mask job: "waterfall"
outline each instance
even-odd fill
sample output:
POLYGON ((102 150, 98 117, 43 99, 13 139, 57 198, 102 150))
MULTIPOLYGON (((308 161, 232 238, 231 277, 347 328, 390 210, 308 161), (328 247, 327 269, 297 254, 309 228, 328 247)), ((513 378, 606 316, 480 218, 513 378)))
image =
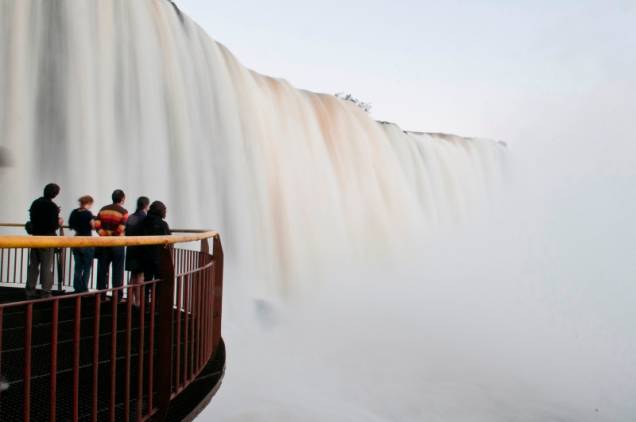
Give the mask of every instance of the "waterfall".
POLYGON ((131 205, 138 194, 160 199, 168 205, 168 219, 173 227, 220 229, 232 258, 246 273, 259 275, 251 289, 255 295, 272 298, 293 294, 294 287, 335 259, 362 261, 392 254, 405 237, 419 238, 444 222, 461 221, 490 194, 501 176, 504 148, 492 141, 453 136, 405 132, 394 124, 376 122, 363 110, 334 96, 298 90, 285 81, 262 75, 243 67, 232 54, 166 0, 47 1, 37 0, 3 0, 0 4, 0 69, 0 146, 11 152, 13 167, 2 169, 1 196, 12 199, 1 208, 3 221, 24 221, 26 208, 44 184, 52 180, 63 186, 59 201, 66 217, 81 194, 92 194, 99 204, 108 202, 112 189, 123 188, 131 205))

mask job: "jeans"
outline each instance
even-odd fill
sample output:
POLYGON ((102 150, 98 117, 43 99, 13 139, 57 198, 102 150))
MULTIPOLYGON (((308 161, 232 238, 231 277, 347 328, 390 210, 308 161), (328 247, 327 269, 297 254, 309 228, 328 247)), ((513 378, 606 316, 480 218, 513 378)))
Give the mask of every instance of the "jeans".
POLYGON ((88 291, 88 282, 90 277, 94 255, 94 248, 73 248, 72 251, 74 259, 74 272, 73 285, 75 293, 79 293, 88 291))
MULTIPOLYGON (((100 291, 108 288, 108 276, 109 268, 112 262, 112 287, 115 288, 123 285, 124 275, 125 247, 107 247, 101 249, 98 253, 97 286, 100 291)), ((118 298, 121 299, 123 295, 123 290, 118 290, 118 298)))
POLYGON ((38 275, 40 279, 44 296, 50 296, 54 281, 55 252, 53 248, 47 248, 43 249, 30 249, 30 257, 27 274, 26 289, 26 294, 29 298, 35 296, 35 290, 37 283, 38 275))

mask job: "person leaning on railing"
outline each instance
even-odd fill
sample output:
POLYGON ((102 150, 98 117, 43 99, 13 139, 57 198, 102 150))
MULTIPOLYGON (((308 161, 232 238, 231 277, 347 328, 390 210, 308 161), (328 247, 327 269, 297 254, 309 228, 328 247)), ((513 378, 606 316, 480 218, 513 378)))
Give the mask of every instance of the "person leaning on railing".
MULTIPOLYGON (((160 201, 154 201, 150 206, 146 217, 143 222, 143 233, 148 236, 155 235, 170 235, 171 233, 169 226, 165 220, 167 212, 166 206, 160 201)), ((143 246, 144 277, 146 281, 159 278, 161 249, 163 245, 155 245, 151 246, 143 246)))
MULTIPOLYGON (((44 189, 43 196, 35 200, 32 204, 29 210, 30 220, 26 225, 27 232, 32 235, 41 236, 57 236, 56 232, 63 223, 60 213, 60 207, 52 201, 60 193, 60 187, 54 183, 48 183, 44 189)), ((54 279, 55 252, 53 248, 32 248, 30 253, 25 292, 27 299, 37 298, 36 287, 39 276, 42 287, 41 297, 50 297, 54 279)))
MULTIPOLYGON (((100 236, 123 236, 125 233, 125 227, 128 217, 128 212, 123 206, 126 197, 123 191, 118 189, 112 193, 112 204, 102 207, 94 221, 95 229, 100 236)), ((104 290, 108 288, 108 276, 109 268, 112 262, 112 288, 123 286, 124 271, 125 247, 103 247, 96 251, 98 258, 97 281, 97 289, 104 290)), ((123 296, 123 292, 121 289, 116 292, 120 300, 123 296)))
MULTIPOLYGON (((95 248, 89 247, 73 248, 72 251, 74 259, 74 271, 73 286, 75 293, 80 293, 88 291, 88 283, 90 276, 94 256, 95 248)), ((70 228, 76 232, 76 236, 91 236, 94 224, 94 216, 90 210, 94 201, 90 195, 86 195, 79 198, 79 207, 71 212, 68 223, 70 228)))
MULTIPOLYGON (((125 269, 131 273, 130 284, 139 284, 144 281, 143 258, 143 252, 141 247, 137 246, 129 246, 126 251, 125 269)), ((143 223, 147 214, 150 201, 148 197, 142 196, 137 199, 137 207, 135 213, 129 216, 126 225, 125 232, 126 236, 138 236, 143 235, 143 223)), ((132 297, 133 305, 140 306, 140 296, 137 287, 132 290, 132 297)))

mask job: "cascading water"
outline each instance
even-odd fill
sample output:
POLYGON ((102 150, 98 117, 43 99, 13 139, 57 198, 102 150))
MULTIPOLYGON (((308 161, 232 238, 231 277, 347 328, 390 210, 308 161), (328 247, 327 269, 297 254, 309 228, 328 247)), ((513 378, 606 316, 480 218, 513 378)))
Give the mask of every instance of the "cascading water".
POLYGON ((500 172, 501 148, 492 142, 422 134, 408 134, 391 124, 379 124, 356 107, 331 96, 296 90, 285 82, 244 69, 228 51, 164 0, 87 2, 6 1, 2 2, 1 85, 0 133, 4 145, 16 159, 15 166, 3 173, 1 194, 14 199, 3 208, 3 218, 18 221, 24 219, 25 204, 51 179, 63 186, 60 202, 68 213, 78 195, 89 193, 106 202, 113 188, 122 186, 130 197, 143 193, 169 203, 172 226, 219 227, 240 266, 253 263, 264 294, 278 296, 290 288, 283 280, 301 279, 310 263, 327 256, 330 245, 348 245, 342 249, 352 255, 366 253, 371 242, 398 242, 405 234, 459 217, 485 192, 492 174, 500 172))
MULTIPOLYGON (((375 122, 364 111, 337 98, 295 89, 286 82, 251 72, 167 0, 4 0, 0 1, 0 144, 11 156, 11 166, 1 170, 2 220, 24 221, 28 204, 46 182, 55 181, 63 187, 59 202, 68 215, 77 197, 88 192, 105 204, 113 188, 124 188, 130 200, 141 194, 166 201, 171 226, 219 229, 224 236, 228 260, 225 333, 230 348, 227 381, 207 414, 226 420, 424 420, 428 421, 559 420, 596 420, 607 416, 586 413, 590 405, 578 403, 579 394, 558 392, 572 384, 577 366, 566 367, 563 380, 550 380, 556 387, 544 389, 539 377, 551 378, 551 364, 538 371, 546 350, 530 342, 558 339, 558 331, 539 334, 541 318, 528 323, 526 311, 539 316, 541 312, 514 301, 520 287, 505 280, 505 268, 485 267, 498 275, 484 284, 463 284, 485 268, 477 262, 484 245, 461 241, 439 229, 467 219, 485 205, 502 182, 504 148, 493 141, 403 131, 395 125, 375 122), (484 290, 494 296, 491 307, 482 302, 484 290)), ((572 349, 569 344, 556 352, 560 364, 572 349)))

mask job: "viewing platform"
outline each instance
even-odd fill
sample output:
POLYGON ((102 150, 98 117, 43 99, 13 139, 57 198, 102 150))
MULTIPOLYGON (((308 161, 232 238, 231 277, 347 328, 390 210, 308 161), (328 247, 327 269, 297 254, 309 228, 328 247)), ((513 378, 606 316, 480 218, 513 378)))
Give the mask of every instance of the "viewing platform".
POLYGON ((0 228, 7 235, 0 235, 0 372, 9 383, 9 389, 0 393, 0 421, 186 421, 194 419, 209 402, 220 386, 225 370, 225 347, 221 334, 223 275, 223 250, 218 233, 209 231, 175 230, 171 236, 89 237, 10 235, 21 231, 22 225, 2 224, 0 228), (160 278, 114 289, 94 290, 96 261, 91 276, 88 293, 72 293, 73 261, 72 247, 146 246, 160 245, 160 278), (25 286, 30 248, 55 248, 55 288, 51 297, 32 300, 25 300, 25 286), (130 299, 134 288, 142 292, 138 307, 130 299), (118 289, 123 293, 124 301, 118 299, 118 289))

